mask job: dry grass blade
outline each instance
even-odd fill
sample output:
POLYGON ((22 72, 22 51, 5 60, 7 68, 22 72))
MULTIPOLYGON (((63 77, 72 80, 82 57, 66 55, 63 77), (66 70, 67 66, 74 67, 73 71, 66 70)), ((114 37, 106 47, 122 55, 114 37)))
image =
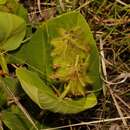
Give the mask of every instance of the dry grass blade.
POLYGON ((114 95, 112 90, 108 84, 109 91, 111 95, 116 107, 119 114, 125 127, 127 128, 128 126, 126 120, 122 117, 124 117, 119 105, 118 104, 118 103, 114 95))
POLYGON ((127 72, 123 77, 120 77, 120 75, 116 78, 114 80, 110 81, 107 80, 102 77, 101 77, 105 83, 109 84, 110 85, 117 85, 125 82, 129 76, 128 76, 127 72), (121 79, 119 82, 112 82, 118 79, 121 79), (122 78, 123 78, 124 79, 122 79, 122 78))
POLYGON ((124 6, 129 7, 130 7, 129 5, 128 5, 124 2, 120 0, 116 0, 116 2, 117 2, 124 6))
MULTIPOLYGON (((104 60, 103 56, 104 58, 105 56, 104 55, 103 46, 103 42, 101 38, 100 39, 100 52, 101 58, 102 68, 104 71, 106 68, 106 67, 104 63, 105 63, 104 60)), ((103 83, 103 89, 104 97, 106 94, 106 87, 104 81, 103 83)), ((104 80, 107 80, 107 74, 105 70, 104 73, 103 74, 106 79, 104 80)))
POLYGON ((117 124, 112 124, 109 129, 110 130, 121 130, 120 126, 117 124))
POLYGON ((79 10, 83 8, 92 2, 93 0, 88 1, 89 0, 86 0, 86 2, 77 8, 76 10, 79 10))
POLYGON ((42 14, 41 11, 42 13, 41 8, 41 4, 40 0, 37 0, 37 4, 40 15, 42 16, 42 14))
POLYGON ((2 124, 2 123, 0 119, 0 130, 4 130, 2 124))
MULTIPOLYGON (((105 59, 104 54, 102 51, 101 55, 102 53, 102 58, 101 56, 102 60, 102 68, 105 80, 106 81, 107 81, 107 82, 108 84, 106 84, 106 86, 107 86, 112 98, 114 102, 118 112, 120 116, 125 127, 128 127, 126 120, 124 119, 122 111, 121 111, 117 101, 110 86, 112 84, 109 84, 109 81, 108 83, 107 78, 108 80, 107 75, 106 67, 105 63, 103 59, 105 59)), ((103 46, 102 40, 100 37, 100 47, 102 48, 100 48, 103 52, 103 46)))
MULTIPOLYGON (((53 130, 66 128, 71 127, 77 126, 88 125, 96 124, 101 123, 108 122, 112 122, 122 120, 121 118, 112 118, 110 119, 103 119, 95 121, 87 122, 83 122, 75 124, 67 125, 53 128, 41 129, 39 130, 53 130)), ((129 119, 130 119, 130 115, 129 117, 123 117, 124 120, 129 119)))
POLYGON ((59 3, 62 10, 64 13, 65 9, 64 5, 62 1, 63 0, 59 0, 59 3))
POLYGON ((120 97, 116 94, 115 93, 115 97, 123 104, 130 110, 130 106, 120 97))
MULTIPOLYGON (((108 81, 107 76, 107 74, 105 62, 107 62, 107 59, 106 61, 103 49, 103 46, 104 44, 101 38, 100 39, 100 49, 101 61, 102 65, 103 75, 105 77, 101 77, 105 83, 109 84, 110 85, 115 85, 119 84, 124 83, 127 79, 128 78, 130 77, 130 73, 122 73, 114 79, 112 81, 108 81), (117 80, 121 80, 117 82, 116 83, 117 80)), ((105 91, 103 91, 105 95, 106 88, 104 86, 103 89, 105 91)))
POLYGON ((103 25, 111 26, 115 26, 119 25, 123 24, 121 25, 128 24, 130 21, 130 19, 126 17, 127 18, 115 19, 111 18, 109 19, 105 19, 101 21, 103 22, 97 22, 103 25))

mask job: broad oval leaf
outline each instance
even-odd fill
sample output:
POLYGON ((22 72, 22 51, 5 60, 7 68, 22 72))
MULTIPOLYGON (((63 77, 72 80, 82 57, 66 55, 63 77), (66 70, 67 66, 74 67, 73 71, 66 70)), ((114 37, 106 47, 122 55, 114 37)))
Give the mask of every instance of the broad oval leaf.
MULTIPOLYGON (((85 97, 85 93, 87 92, 86 83, 90 83, 92 87, 92 91, 96 91, 101 88, 101 82, 99 70, 100 67, 99 62, 99 57, 95 42, 91 32, 88 25, 82 15, 78 12, 70 12, 57 17, 53 19, 43 23, 43 25, 36 31, 31 40, 31 41, 23 46, 18 53, 14 53, 16 58, 21 58, 28 66, 28 68, 36 72, 40 72, 43 80, 45 79, 46 84, 42 80, 39 80, 38 76, 31 72, 29 74, 27 71, 27 75, 31 75, 26 77, 26 73, 22 78, 21 76, 23 72, 17 70, 17 75, 21 83, 23 88, 33 101, 38 104, 41 108, 50 110, 54 112, 67 113, 76 113, 92 107, 96 104, 96 98, 93 93, 85 97), (74 49, 70 49, 71 54, 67 53, 67 56, 65 60, 59 59, 60 58, 55 59, 54 55, 58 55, 61 56, 66 50, 64 45, 61 42, 60 36, 64 40, 63 34, 68 37, 68 33, 72 32, 76 28, 80 28, 82 33, 83 41, 81 40, 80 44, 73 43, 75 47, 81 48, 77 50, 87 50, 84 48, 90 47, 90 51, 87 52, 88 56, 83 53, 74 49), (71 94, 76 92, 76 95, 80 94, 80 96, 83 95, 83 97, 76 100, 71 99, 73 98, 65 99, 68 98, 68 94, 66 98, 66 94, 63 90, 63 94, 61 97, 57 97, 53 90, 47 86, 49 80, 45 78, 45 76, 48 78, 55 77, 51 80, 55 82, 57 74, 60 82, 62 83, 66 82, 70 84, 71 94), (85 89, 82 89, 81 84, 77 83, 76 79, 73 80, 75 81, 72 85, 70 78, 68 82, 66 78, 68 75, 67 69, 65 72, 66 63, 70 65, 71 61, 76 67, 78 62, 72 62, 74 58, 78 61, 82 56, 84 61, 86 61, 82 71, 83 73, 79 75, 76 75, 76 77, 80 76, 81 77, 79 81, 83 83, 82 87, 86 87, 85 89), (64 63, 59 65, 61 66, 63 65, 63 69, 53 75, 49 74, 53 72, 52 66, 55 67, 55 63, 61 63, 64 63), (52 44, 55 49, 53 50, 49 49, 52 44), (79 84, 78 92, 75 90, 79 84), (74 52, 76 52, 76 58, 75 57, 74 52), (20 55, 23 53, 24 51, 24 55, 20 55), (69 63, 67 60, 68 57, 69 63), (31 88, 30 90, 30 86, 32 86, 31 88), (73 86, 75 86, 74 88, 73 90, 73 86), (64 32, 65 29, 65 34, 64 32), (72 56, 72 61, 71 59, 72 56), (50 70, 51 67, 51 72, 50 70)), ((69 38, 75 36, 69 34, 69 38)), ((80 35, 79 31, 76 35, 80 35)), ((80 67, 77 71, 80 72, 80 67)), ((83 66, 79 64, 81 68, 83 66)), ((56 69, 58 68, 53 68, 56 69)))
POLYGON ((26 31, 26 25, 25 21, 21 18, 15 15, 8 13, 4 12, 0 12, 0 36, 1 34, 0 39, 0 50, 9 51, 14 50, 20 46, 25 35, 26 31))
POLYGON ((83 111, 96 105, 97 103, 96 97, 93 93, 86 96, 87 97, 80 98, 76 100, 70 99, 72 98, 66 99, 62 99, 55 94, 50 87, 45 84, 39 77, 37 74, 37 73, 29 71, 29 70, 22 68, 17 68, 16 70, 16 74, 24 90, 35 103, 39 105, 40 108, 49 110, 53 112, 66 113, 66 114, 73 113, 77 113, 83 111))
MULTIPOLYGON (((66 30, 67 36, 69 31, 71 33, 73 29, 79 28, 79 30, 81 30, 81 33, 80 32, 76 32, 77 34, 75 36, 80 39, 81 38, 81 47, 79 48, 83 48, 83 46, 87 48, 89 47, 90 48, 88 53, 89 55, 88 57, 86 54, 86 58, 87 60, 88 66, 85 67, 89 68, 86 70, 86 75, 92 82, 93 89, 96 90, 100 89, 102 86, 99 69, 100 67, 99 56, 95 41, 92 34, 88 24, 87 23, 83 16, 78 12, 69 12, 55 18, 46 22, 47 23, 43 23, 43 26, 47 26, 47 29, 48 35, 50 42, 54 42, 52 41, 56 40, 63 35, 63 30, 66 30), (79 36, 81 35, 81 37, 79 36), (82 39, 83 37, 83 41, 82 39)), ((59 45, 60 41, 57 46, 60 47, 61 47, 62 44, 60 44, 59 45)), ((71 54, 66 58, 72 58, 71 54)), ((63 45, 62 49, 62 51, 64 47, 65 48, 63 45)), ((71 49, 70 52, 74 50, 72 49, 71 49)), ((63 55, 63 50, 61 54, 63 55)), ((76 56, 75 54, 75 57, 73 56, 74 59, 76 56)), ((75 45, 77 44, 78 45, 76 42, 75 45)), ((65 49, 64 49, 65 51, 67 50, 65 49)), ((63 59, 62 62, 64 61, 63 59)), ((72 35, 71 37, 73 37, 72 35)), ((57 51, 58 53, 58 50, 57 51)))
MULTIPOLYGON (((89 27, 82 15, 78 12, 70 12, 65 14, 64 14, 46 22, 36 31, 32 37, 32 38, 29 43, 23 45, 19 50, 9 53, 11 55, 9 58, 8 63, 16 63, 20 64, 22 63, 26 63, 34 70, 41 73, 44 76, 49 73, 51 69, 50 67, 50 63, 51 63, 50 59, 52 60, 50 56, 51 51, 50 48, 50 41, 59 37, 58 30, 60 28, 62 28, 66 30, 70 30, 70 29, 78 26, 78 27, 82 28, 82 29, 84 33, 84 37, 86 40, 86 47, 88 44, 91 48, 91 51, 89 59, 89 69, 87 73, 87 74, 93 82, 93 89, 96 90, 100 89, 102 84, 101 82, 99 69, 100 67, 98 49, 97 51, 96 45, 89 27)), ((59 48, 61 46, 60 44, 59 48)))

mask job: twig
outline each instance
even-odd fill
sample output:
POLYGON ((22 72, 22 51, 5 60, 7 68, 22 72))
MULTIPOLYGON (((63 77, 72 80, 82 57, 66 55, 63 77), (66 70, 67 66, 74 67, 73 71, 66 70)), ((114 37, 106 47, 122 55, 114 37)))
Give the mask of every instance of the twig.
POLYGON ((34 122, 31 118, 27 111, 26 110, 21 104, 15 96, 13 92, 11 91, 9 87, 5 85, 5 83, 1 80, 0 80, 2 84, 3 82, 3 85, 7 91, 8 91, 10 95, 14 100, 15 103, 24 114, 33 126, 36 130, 39 130, 34 122))
POLYGON ((41 6, 40 1, 41 0, 37 0, 37 4, 40 15, 42 16, 41 6))
POLYGON ((4 130, 2 125, 2 121, 0 119, 0 130, 4 130))
MULTIPOLYGON (((86 125, 90 125, 99 123, 110 122, 122 120, 121 118, 117 117, 118 118, 104 119, 98 120, 96 121, 84 122, 79 123, 75 124, 67 125, 53 128, 41 129, 39 130, 53 130, 66 128, 70 127, 79 126, 86 125)), ((130 116, 126 117, 123 117, 124 121, 126 119, 130 119, 130 116)))

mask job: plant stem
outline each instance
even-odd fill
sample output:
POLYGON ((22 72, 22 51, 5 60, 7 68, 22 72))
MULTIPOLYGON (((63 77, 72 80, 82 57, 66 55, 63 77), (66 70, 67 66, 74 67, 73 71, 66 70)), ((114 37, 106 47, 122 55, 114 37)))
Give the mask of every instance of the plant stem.
POLYGON ((2 125, 2 121, 0 119, 0 130, 4 130, 2 125))
POLYGON ((60 99, 63 99, 67 94, 70 90, 71 85, 69 84, 71 83, 69 83, 63 92, 60 97, 60 99))
POLYGON ((3 72, 8 74, 10 72, 8 70, 6 61, 3 53, 1 53, 0 56, 0 62, 3 72))

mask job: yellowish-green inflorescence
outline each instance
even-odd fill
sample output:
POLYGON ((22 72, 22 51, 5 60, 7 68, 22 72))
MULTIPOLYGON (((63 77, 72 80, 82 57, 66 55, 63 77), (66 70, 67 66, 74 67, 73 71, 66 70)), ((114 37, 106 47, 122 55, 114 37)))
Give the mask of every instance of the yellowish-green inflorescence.
POLYGON ((93 81, 87 76, 87 73, 89 65, 88 61, 90 56, 91 49, 89 45, 89 44, 86 43, 86 38, 85 40, 82 34, 84 33, 80 27, 76 27, 68 30, 66 30, 62 28, 58 29, 59 36, 53 39, 52 39, 51 43, 53 47, 53 49, 51 53, 51 55, 53 58, 53 68, 54 70, 52 74, 51 73, 51 78, 59 81, 63 83, 64 85, 64 90, 61 95, 61 98, 63 98, 68 95, 75 96, 85 96, 87 88, 87 86, 92 84, 93 81))

